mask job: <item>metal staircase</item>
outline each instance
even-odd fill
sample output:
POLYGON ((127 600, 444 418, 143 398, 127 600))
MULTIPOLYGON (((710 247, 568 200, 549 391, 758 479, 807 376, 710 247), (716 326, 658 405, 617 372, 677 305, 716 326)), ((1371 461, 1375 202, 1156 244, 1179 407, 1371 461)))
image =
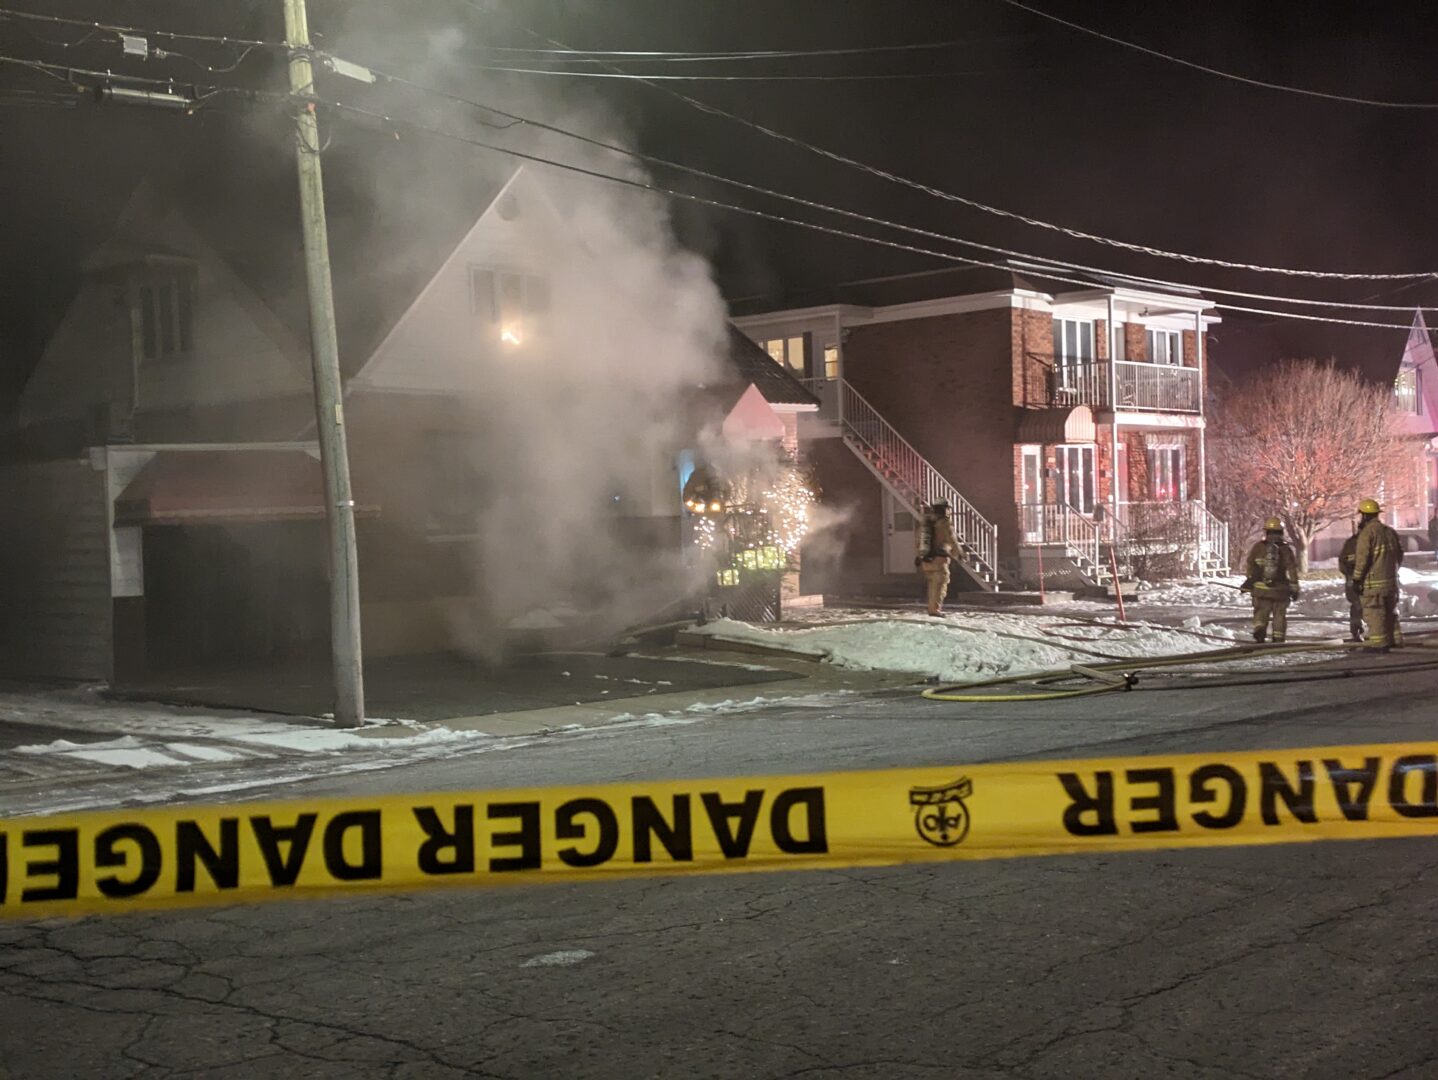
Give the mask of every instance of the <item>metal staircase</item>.
POLYGON ((996 591, 998 587, 998 551, 996 526, 987 520, 844 379, 810 380, 810 388, 821 398, 821 418, 837 422, 841 439, 890 493, 916 517, 922 516, 923 506, 946 500, 951 508, 951 519, 959 549, 954 558, 983 590, 996 591))
POLYGON ((1112 545, 1106 537, 1107 528, 1068 503, 1030 505, 1022 507, 1022 525, 1025 543, 1042 547, 1051 545, 1060 547, 1072 573, 1076 573, 1087 585, 1106 588, 1114 581, 1111 566, 1112 545))

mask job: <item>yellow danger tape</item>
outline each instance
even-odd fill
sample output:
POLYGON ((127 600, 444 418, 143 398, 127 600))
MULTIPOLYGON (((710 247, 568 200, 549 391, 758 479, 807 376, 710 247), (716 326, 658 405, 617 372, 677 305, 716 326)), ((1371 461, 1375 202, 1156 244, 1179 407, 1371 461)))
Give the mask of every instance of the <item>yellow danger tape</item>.
POLYGON ((0 822, 0 914, 33 917, 273 900, 299 896, 522 881, 611 879, 639 875, 849 867, 1034 855, 1438 835, 1438 744, 1426 743, 1048 762, 1026 762, 859 772, 320 800, 95 812, 0 822))

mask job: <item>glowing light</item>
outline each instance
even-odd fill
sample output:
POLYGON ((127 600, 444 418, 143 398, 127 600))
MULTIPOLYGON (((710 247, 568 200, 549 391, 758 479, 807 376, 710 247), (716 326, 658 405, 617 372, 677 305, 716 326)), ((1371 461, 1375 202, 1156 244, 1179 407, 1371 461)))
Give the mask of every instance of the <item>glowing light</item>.
POLYGON ((507 345, 516 346, 522 344, 523 338, 521 330, 517 327, 508 326, 501 329, 500 337, 501 342, 507 345))
POLYGON ((717 512, 722 509, 721 503, 715 501, 710 503, 709 509, 713 512, 717 512))

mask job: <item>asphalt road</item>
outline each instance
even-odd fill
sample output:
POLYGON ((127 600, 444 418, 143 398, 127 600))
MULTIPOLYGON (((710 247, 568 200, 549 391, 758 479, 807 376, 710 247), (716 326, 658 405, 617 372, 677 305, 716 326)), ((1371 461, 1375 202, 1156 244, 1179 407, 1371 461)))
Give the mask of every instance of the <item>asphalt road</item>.
MULTIPOLYGON (((1195 1077, 1425 1078, 1438 1075, 1437 845, 1408 839, 985 862, 882 870, 835 871, 508 888, 0 927, 0 1075, 15 1077, 618 1078, 1195 1077)), ((440 789, 1010 760, 1433 739, 1438 671, 1292 685, 1123 694, 1021 707, 946 705, 895 694, 713 717, 685 724, 559 737, 519 749, 289 787, 281 793, 440 789)))

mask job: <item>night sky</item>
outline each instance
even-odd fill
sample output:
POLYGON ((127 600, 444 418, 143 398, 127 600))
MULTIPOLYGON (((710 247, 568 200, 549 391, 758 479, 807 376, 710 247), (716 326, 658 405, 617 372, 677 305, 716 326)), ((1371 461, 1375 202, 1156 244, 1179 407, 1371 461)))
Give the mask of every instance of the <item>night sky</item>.
MULTIPOLYGON (((531 85, 572 106, 607 101, 640 150, 846 209, 1024 251, 1125 272, 1264 293, 1401 304, 1438 303, 1438 284, 1385 282, 1333 285, 1278 276, 1233 273, 1125 253, 937 200, 782 144, 639 83, 498 74, 477 69, 479 47, 536 45, 523 26, 579 48, 661 50, 812 49, 955 40, 940 51, 703 64, 630 64, 630 70, 746 74, 947 73, 941 79, 669 83, 679 91, 845 155, 980 201, 1099 234, 1193 254, 1272 265, 1358 271, 1438 270, 1438 228, 1427 199, 1438 148, 1438 110, 1379 109, 1283 94, 1213 77, 1090 38, 994 0, 596 0, 581 2, 311 0, 311 27, 366 60, 470 96, 521 101, 531 85), (432 45, 441 39, 460 59, 437 67, 432 45)), ((198 226, 290 319, 302 322, 292 156, 281 111, 235 99, 193 117, 89 103, 62 109, 20 92, 64 89, 27 68, 0 64, 0 407, 17 393, 74 287, 77 262, 104 237, 136 183, 147 177, 175 195, 198 226)), ((1431 3, 1348 4, 1223 0, 1181 4, 1133 0, 1032 0, 1033 6, 1161 51, 1256 78, 1356 96, 1438 102, 1432 57, 1438 36, 1431 3)), ((407 238, 386 279, 393 298, 377 305, 342 290, 340 318, 350 349, 363 349, 483 206, 499 157, 464 146, 428 144, 418 169, 412 139, 397 147, 391 133, 329 124, 336 137, 325 166, 337 263, 385 260, 387 238, 407 238)), ((942 267, 934 259, 686 205, 676 212, 682 240, 710 257, 728 297, 773 297, 843 281, 942 267)), ((1332 355, 1382 378, 1402 351, 1403 331, 1348 329, 1229 315, 1215 333, 1214 360, 1232 374, 1283 355, 1332 355)), ((275 91, 285 83, 279 55, 258 51, 232 73, 208 75, 182 60, 127 61, 106 36, 66 50, 54 44, 82 36, 75 28, 0 22, 0 54, 275 91)), ((280 0, 201 5, 176 0, 0 0, 0 6, 147 27, 279 38, 280 0)), ((390 86, 365 91, 329 76, 320 91, 472 133, 484 130, 390 86)), ((821 220, 822 216, 657 170, 659 182, 735 202, 821 220)), ((234 53, 175 46, 212 64, 234 53)), ((1357 317, 1406 324, 1404 313, 1373 313, 1357 317)))

